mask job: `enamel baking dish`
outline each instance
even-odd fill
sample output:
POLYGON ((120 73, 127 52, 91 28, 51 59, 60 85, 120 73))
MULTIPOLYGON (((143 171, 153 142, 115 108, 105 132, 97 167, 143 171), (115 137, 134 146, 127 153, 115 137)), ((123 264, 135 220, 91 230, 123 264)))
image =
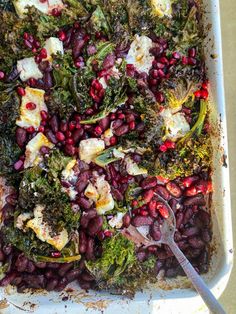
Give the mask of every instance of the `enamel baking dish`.
MULTIPOLYGON (((41 314, 43 313, 52 314, 68 313, 75 314, 89 313, 93 314, 97 313, 112 314, 120 313, 124 314, 155 313, 181 314, 200 313, 207 313, 207 310, 200 298, 191 287, 187 279, 182 277, 162 282, 157 286, 151 286, 142 292, 137 293, 134 299, 131 300, 121 296, 117 296, 106 293, 90 291, 87 293, 75 287, 59 294, 55 293, 39 292, 35 294, 30 293, 26 294, 18 294, 10 287, 0 290, 0 313, 7 314, 16 314, 25 312, 41 314)), ((214 150, 214 190, 213 201, 211 206, 213 229, 213 251, 211 261, 210 271, 204 277, 209 287, 217 298, 221 295, 227 284, 232 267, 233 259, 233 253, 229 181, 229 170, 224 161, 224 167, 222 162, 228 154, 227 147, 226 121, 223 78, 221 39, 220 17, 219 8, 219 0, 205 0, 205 9, 206 13, 204 18, 205 28, 209 30, 208 38, 206 38, 206 62, 208 69, 208 76, 210 80, 211 90, 210 106, 212 125, 221 131, 212 139, 214 150)))

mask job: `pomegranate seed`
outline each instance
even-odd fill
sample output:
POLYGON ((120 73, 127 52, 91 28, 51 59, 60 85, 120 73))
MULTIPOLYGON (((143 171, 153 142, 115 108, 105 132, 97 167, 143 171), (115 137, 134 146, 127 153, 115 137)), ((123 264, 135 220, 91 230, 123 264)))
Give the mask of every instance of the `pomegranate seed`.
POLYGON ((64 31, 60 30, 58 33, 58 37, 60 41, 65 41, 66 39, 66 33, 64 31))
POLYGON ((48 114, 45 110, 41 110, 43 111, 40 111, 41 118, 44 122, 45 121, 48 119, 48 114))
POLYGON ((41 45, 40 46, 40 42, 36 40, 35 42, 34 40, 34 47, 37 49, 39 49, 41 45))
POLYGON ((140 210, 140 215, 143 216, 148 216, 148 211, 147 211, 143 209, 140 210))
POLYGON ((40 57, 43 59, 47 58, 47 50, 44 48, 42 48, 40 52, 40 57))
POLYGON ((158 76, 161 78, 165 77, 165 72, 164 74, 163 70, 159 69, 158 72, 158 76))
POLYGON ((28 81, 28 85, 32 86, 30 87, 35 87, 37 83, 36 79, 32 78, 31 77, 28 81))
POLYGON ((182 56, 182 63, 183 65, 187 65, 189 60, 188 59, 186 56, 182 56))
POLYGON ((76 121, 70 121, 69 124, 69 130, 72 131, 76 128, 76 121))
POLYGON ((207 90, 202 90, 201 93, 201 98, 205 100, 208 98, 209 94, 207 90))
POLYGON ((169 213, 168 209, 164 204, 160 203, 158 203, 157 208, 162 217, 165 218, 165 219, 169 217, 169 213))
POLYGON ((150 86, 156 86, 158 82, 157 79, 150 79, 149 82, 150 86))
POLYGON ((85 65, 83 61, 75 61, 75 63, 74 64, 76 68, 80 69, 81 68, 85 66, 83 65, 85 65))
POLYGON ((118 115, 118 119, 124 119, 125 118, 125 114, 121 113, 119 114, 118 115))
POLYGON ((180 53, 176 52, 175 52, 172 54, 173 58, 174 58, 178 60, 179 60, 181 56, 180 57, 180 53))
POLYGON ((19 171, 23 169, 24 162, 22 160, 18 160, 16 163, 15 161, 14 168, 16 171, 19 171))
POLYGON ((38 50, 34 47, 33 49, 32 47, 32 53, 36 53, 37 51, 38 50))
POLYGON ((2 71, 0 71, 0 80, 3 80, 5 77, 5 73, 2 71))
POLYGON ((167 58, 165 57, 161 57, 160 60, 161 63, 165 64, 169 64, 169 62, 167 58))
POLYGON ((207 90, 208 88, 209 83, 210 82, 206 81, 202 83, 202 88, 207 90))
POLYGON ((26 131, 31 134, 35 132, 35 128, 32 126, 31 126, 27 128, 26 131))
POLYGON ((136 126, 134 121, 131 121, 129 124, 129 126, 130 130, 134 130, 136 126))
POLYGON ((25 32, 24 31, 23 38, 26 40, 28 40, 29 36, 29 33, 25 32))
POLYGON ((162 152, 166 152, 167 150, 167 148, 165 144, 161 144, 163 145, 160 145, 159 150, 162 152))
POLYGON ((151 200, 148 205, 149 210, 151 210, 151 211, 156 209, 157 203, 157 201, 155 200, 151 200))
POLYGON ((158 78, 158 71, 159 70, 155 69, 151 71, 151 75, 154 79, 158 78))
POLYGON ((80 27, 80 23, 77 21, 76 21, 73 26, 75 29, 79 29, 80 27))
POLYGON ((164 97, 162 93, 161 92, 157 92, 156 94, 156 98, 159 103, 163 103, 164 101, 164 97))
POLYGON ((157 252, 157 247, 155 246, 150 246, 147 248, 150 253, 154 253, 157 252))
POLYGON ((27 48, 32 49, 33 48, 32 43, 28 40, 24 39, 24 44, 27 48))
POLYGON ((74 144, 74 140, 72 138, 68 138, 67 140, 66 138, 66 144, 73 145, 74 144))
POLYGON ((159 62, 157 62, 156 67, 159 69, 164 69, 165 65, 159 62))
POLYGON ((36 104, 32 102, 30 102, 26 104, 26 109, 29 110, 35 110, 36 108, 36 104))
POLYGON ((134 207, 137 207, 138 205, 138 201, 136 200, 132 200, 131 204, 133 208, 134 207))
POLYGON ((171 149, 175 149, 176 145, 175 142, 174 142, 170 140, 166 140, 164 143, 164 146, 165 144, 166 148, 171 149))
POLYGON ((196 98, 200 98, 201 96, 201 90, 198 90, 194 92, 194 94, 196 98))
POLYGON ((188 60, 188 64, 193 66, 197 64, 197 60, 194 58, 189 57, 188 60))
POLYGON ((24 162, 25 160, 25 156, 23 155, 19 157, 20 160, 24 162))
POLYGON ((25 96, 26 93, 24 88, 22 87, 17 87, 17 94, 20 96, 25 96))
POLYGON ((110 141, 110 145, 114 146, 112 145, 116 145, 117 141, 117 138, 114 136, 111 137, 109 143, 110 141))
POLYGON ((62 132, 58 131, 57 133, 56 131, 56 136, 57 140, 61 142, 65 140, 65 136, 62 132))
POLYGON ((112 237, 113 236, 113 232, 109 230, 105 230, 104 233, 105 236, 108 237, 112 237))
POLYGON ((45 128, 43 127, 45 126, 40 125, 38 129, 39 132, 44 133, 45 128))
POLYGON ((116 117, 115 113, 111 113, 110 116, 110 120, 112 120, 112 121, 116 119, 116 117))
POLYGON ((65 133, 66 138, 70 138, 72 135, 71 131, 68 131, 68 129, 65 133))
POLYGON ((42 59, 40 55, 36 55, 34 58, 36 63, 39 64, 42 60, 42 59))
POLYGON ((150 189, 150 190, 145 191, 143 195, 143 199, 144 199, 146 203, 149 203, 153 197, 154 195, 154 191, 150 189))
POLYGON ((170 65, 174 65, 177 61, 176 59, 172 58, 169 63, 170 65))
POLYGON ((61 253, 59 252, 52 252, 51 255, 52 257, 57 258, 61 257, 61 253))
POLYGON ((47 121, 41 121, 41 125, 45 127, 47 125, 47 121))
POLYGON ((196 54, 196 49, 194 48, 190 48, 188 51, 188 56, 192 58, 195 58, 196 54))
POLYGON ((98 232, 97 236, 100 241, 103 241, 105 237, 105 235, 103 231, 102 230, 98 232))
POLYGON ((100 126, 96 126, 94 130, 97 135, 101 135, 103 132, 102 128, 100 126))
POLYGON ((51 15, 55 17, 59 17, 61 15, 61 11, 59 9, 56 8, 52 9, 51 14, 51 15))
POLYGON ((78 122, 77 121, 75 128, 77 129, 81 129, 82 127, 80 123, 78 122))
POLYGON ((188 190, 185 191, 185 195, 188 196, 194 196, 198 194, 198 191, 196 187, 194 186, 191 187, 186 189, 188 190))

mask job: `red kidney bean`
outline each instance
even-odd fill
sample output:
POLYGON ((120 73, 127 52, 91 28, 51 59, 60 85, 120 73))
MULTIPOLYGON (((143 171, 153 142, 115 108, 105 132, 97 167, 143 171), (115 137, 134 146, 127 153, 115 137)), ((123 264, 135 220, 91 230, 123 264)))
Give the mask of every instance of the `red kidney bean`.
POLYGON ((48 262, 47 265, 48 268, 53 269, 58 269, 59 268, 61 264, 59 263, 52 262, 48 262))
POLYGON ((74 156, 76 152, 76 150, 75 146, 74 146, 70 144, 66 144, 64 148, 65 155, 66 154, 70 156, 74 156))
POLYGON ((59 276, 63 277, 72 267, 73 269, 73 263, 64 263, 66 264, 62 264, 60 267, 58 272, 59 276))
POLYGON ((88 226, 88 232, 90 236, 95 236, 101 229, 103 224, 103 220, 102 216, 97 216, 99 217, 96 217, 90 220, 88 226))
POLYGON ((166 251, 162 249, 158 249, 156 253, 155 254, 159 260, 166 260, 168 257, 168 255, 166 251))
POLYGON ((53 115, 51 119, 49 121, 49 125, 50 125, 53 132, 55 133, 59 131, 59 117, 58 119, 57 115, 53 115))
POLYGON ((176 231, 174 235, 174 238, 175 242, 179 242, 182 238, 182 236, 180 232, 178 231, 176 231))
POLYGON ((81 279, 79 279, 78 282, 80 286, 81 289, 88 290, 91 288, 91 282, 85 281, 81 279))
POLYGON ((67 285, 68 283, 67 279, 64 277, 60 279, 58 283, 58 284, 54 290, 58 292, 63 291, 67 285))
POLYGON ((212 237, 210 230, 206 229, 203 229, 201 233, 201 237, 204 242, 209 243, 211 241, 212 237))
POLYGON ((181 210, 183 209, 183 205, 182 204, 181 205, 179 201, 173 198, 171 200, 170 198, 169 204, 172 209, 174 212, 175 213, 178 211, 176 210, 181 210))
POLYGON ((178 230, 183 222, 184 216, 185 215, 181 212, 178 212, 176 216, 176 227, 178 230))
POLYGON ((84 131, 81 127, 80 129, 77 129, 73 132, 72 137, 73 140, 75 144, 81 139, 84 133, 84 131))
POLYGON ((132 225, 135 225, 133 226, 138 227, 148 225, 152 225, 153 221, 154 220, 150 217, 148 216, 144 217, 146 216, 139 216, 139 215, 135 217, 131 220, 132 225))
POLYGON ((177 198, 181 197, 182 193, 181 189, 180 188, 177 184, 178 183, 176 183, 172 181, 171 183, 171 181, 166 184, 166 188, 170 193, 172 195, 177 198))
POLYGON ((198 218, 201 222, 202 225, 206 227, 209 226, 210 222, 210 217, 209 213, 203 210, 199 210, 196 216, 196 218, 198 218))
POLYGON ((11 205, 13 206, 16 205, 17 201, 17 194, 15 193, 11 193, 13 194, 9 194, 6 198, 6 202, 11 205))
POLYGON ((184 213, 184 217, 183 222, 184 225, 187 224, 192 217, 194 213, 192 208, 190 207, 186 209, 184 213))
POLYGON ((16 130, 16 141, 19 147, 22 148, 23 148, 25 143, 26 143, 27 137, 27 131, 25 129, 18 127, 16 130))
POLYGON ((77 268, 75 269, 73 269, 69 271, 66 273, 65 278, 67 279, 68 283, 72 282, 73 281, 80 275, 81 271, 81 269, 77 268))
POLYGON ((118 201, 123 201, 124 197, 124 195, 118 190, 120 189, 112 188, 112 192, 111 190, 112 194, 112 196, 118 201))
POLYGON ((105 58, 102 65, 102 68, 105 69, 105 70, 110 68, 114 66, 115 62, 115 57, 114 53, 109 53, 105 58))
POLYGON ((52 291, 57 287, 58 283, 58 279, 54 278, 52 279, 51 280, 47 282, 45 289, 48 291, 52 291))
POLYGON ((5 244, 2 249, 4 254, 6 255, 10 255, 12 253, 12 249, 13 249, 11 244, 5 244))
POLYGON ((123 217, 122 221, 123 219, 123 227, 128 228, 131 222, 131 218, 129 214, 130 213, 126 213, 123 217))
POLYGON ((96 210, 92 209, 89 210, 85 212, 86 211, 84 211, 80 220, 80 223, 83 228, 87 228, 89 220, 94 218, 98 215, 97 214, 96 210))
POLYGON ((206 244, 202 241, 200 237, 196 236, 188 239, 188 243, 194 248, 199 249, 203 248, 205 245, 206 244))
POLYGON ((199 234, 200 231, 198 227, 194 226, 195 227, 190 227, 184 230, 186 231, 183 232, 183 236, 184 235, 188 237, 191 237, 199 234))
POLYGON ((86 258, 86 259, 90 260, 94 260, 95 259, 94 252, 94 240, 93 238, 89 238, 87 242, 86 258))
POLYGON ((159 241, 161 239, 161 235, 159 223, 157 221, 153 223, 150 228, 150 234, 152 238, 156 241, 159 241))
POLYGON ((36 268, 33 262, 32 261, 28 261, 27 265, 25 269, 25 272, 32 273, 34 272, 36 268))
POLYGON ((5 260, 5 256, 2 250, 0 250, 0 262, 3 262, 5 260))
POLYGON ((50 269, 45 272, 45 277, 49 279, 56 277, 55 276, 54 272, 50 269))
POLYGON ((114 130, 115 135, 117 136, 121 136, 125 134, 129 131, 129 126, 128 124, 124 124, 114 130))
POLYGON ((161 261, 162 260, 157 260, 155 266, 154 271, 155 269, 155 274, 158 275, 158 274, 163 267, 164 265, 164 261, 163 260, 161 261))
POLYGON ((79 250, 81 254, 84 254, 86 252, 87 248, 87 237, 84 231, 80 230, 79 235, 79 250))
POLYGON ((21 284, 21 283, 23 279, 21 276, 18 276, 14 278, 11 283, 12 285, 17 286, 20 284, 21 284))
POLYGON ((94 276, 86 271, 85 271, 81 274, 80 278, 85 281, 87 282, 91 282, 95 280, 94 276))
POLYGON ((76 60, 80 55, 83 48, 85 44, 85 40, 83 38, 80 33, 78 33, 74 36, 73 40, 73 44, 71 45, 73 46, 72 51, 73 60, 76 60))
POLYGON ((144 189, 149 189, 154 188, 157 184, 157 179, 154 177, 149 177, 145 179, 141 182, 141 187, 144 189))
POLYGON ((42 269, 46 268, 47 264, 46 262, 36 262, 34 263, 36 267, 42 269))
POLYGON ((56 137, 52 131, 51 130, 47 130, 45 133, 47 137, 53 144, 57 144, 58 142, 57 138, 56 137))
POLYGON ((191 206, 196 205, 203 206, 207 203, 206 202, 203 195, 202 194, 198 194, 198 195, 190 197, 188 197, 183 201, 183 205, 186 206, 191 206))
POLYGON ((160 195, 160 196, 166 200, 169 200, 170 199, 170 195, 166 188, 165 187, 161 185, 157 185, 155 189, 155 192, 160 195))
POLYGON ((45 72, 43 76, 43 78, 44 86, 46 90, 50 90, 53 86, 53 78, 51 72, 45 72))
POLYGON ((37 289, 42 288, 44 288, 46 283, 46 279, 45 279, 44 275, 34 275, 24 274, 23 278, 25 282, 29 285, 29 287, 37 289))
POLYGON ((90 175, 90 171, 86 171, 82 172, 78 177, 78 180, 76 184, 76 189, 80 194, 85 189, 88 184, 88 182, 90 175))
POLYGON ((10 272, 12 273, 7 274, 4 278, 0 280, 0 286, 3 287, 8 285, 14 280, 17 275, 17 273, 15 272, 10 272))
POLYGON ((123 120, 119 119, 117 119, 113 121, 111 127, 112 125, 112 129, 114 130, 118 128, 123 124, 123 120))
POLYGON ((99 126, 104 130, 105 130, 109 127, 110 121, 109 117, 106 117, 102 119, 99 121, 99 126))
POLYGON ((178 244, 179 248, 183 251, 189 247, 189 245, 186 241, 182 240, 183 241, 179 241, 178 244))
POLYGON ((17 271, 21 272, 25 271, 26 268, 28 264, 28 259, 23 255, 25 254, 20 254, 20 256, 19 254, 15 263, 15 268, 16 266, 17 271))

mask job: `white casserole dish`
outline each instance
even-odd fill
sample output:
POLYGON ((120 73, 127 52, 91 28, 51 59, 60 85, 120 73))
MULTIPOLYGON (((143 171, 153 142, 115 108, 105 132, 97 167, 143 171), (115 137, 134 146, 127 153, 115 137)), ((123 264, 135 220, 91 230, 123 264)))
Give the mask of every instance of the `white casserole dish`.
MULTIPOLYGON (((228 154, 227 145, 226 121, 223 76, 220 21, 219 6, 219 0, 204 0, 205 10, 204 22, 205 26, 211 25, 206 43, 206 61, 211 88, 211 118, 214 125, 220 124, 220 136, 213 137, 214 155, 214 175, 213 179, 215 192, 213 196, 212 209, 213 235, 213 243, 214 249, 211 263, 210 272, 204 277, 209 287, 217 298, 221 295, 227 284, 233 264, 231 211, 230 204, 229 171, 229 167, 222 167, 222 158, 228 154), (214 55, 218 58, 211 58, 210 55, 214 55)), ((10 287, 0 290, 0 313, 6 314, 11 313, 15 314, 24 312, 53 314, 68 313, 72 314, 77 313, 98 313, 111 314, 120 313, 125 314, 132 313, 166 313, 170 314, 185 313, 206 313, 207 311, 201 300, 193 290, 189 288, 182 288, 188 286, 188 281, 185 279, 178 278, 162 284, 161 286, 168 286, 174 288, 171 290, 163 290, 159 287, 151 287, 143 292, 137 293, 134 299, 130 300, 124 297, 110 295, 107 293, 96 293, 92 290, 87 293, 77 288, 71 293, 64 292, 59 294, 56 293, 18 294, 10 287), (69 299, 65 301, 68 295, 69 299)))

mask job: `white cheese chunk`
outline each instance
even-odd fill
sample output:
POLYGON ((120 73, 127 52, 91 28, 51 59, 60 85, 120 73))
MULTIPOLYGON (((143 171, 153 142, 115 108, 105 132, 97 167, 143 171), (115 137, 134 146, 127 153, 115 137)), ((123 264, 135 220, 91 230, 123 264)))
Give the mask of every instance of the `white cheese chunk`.
POLYGON ((152 66, 152 63, 154 59, 155 59, 153 55, 151 55, 149 51, 153 46, 152 40, 148 37, 144 35, 140 36, 136 34, 135 37, 134 41, 132 42, 126 58, 127 63, 129 64, 133 64, 138 71, 140 72, 144 72, 148 73, 152 66))
POLYGON ((29 57, 31 58, 26 58, 17 61, 17 69, 20 74, 20 78, 22 81, 26 81, 31 78, 38 79, 42 78, 43 76, 42 72, 39 69, 38 65, 35 61, 34 57, 29 57))
POLYGON ((84 192, 84 195, 88 198, 95 202, 98 200, 99 196, 99 194, 95 186, 90 182, 86 188, 84 192))
POLYGON ((38 165, 42 160, 43 159, 41 155, 40 154, 40 150, 42 146, 47 146, 45 147, 53 148, 54 146, 55 145, 51 143, 43 133, 38 133, 35 137, 30 140, 26 147, 25 155, 24 168, 26 168, 38 165))
POLYGON ((36 235, 41 241, 46 242, 54 247, 58 250, 61 251, 69 241, 67 229, 63 229, 61 232, 54 236, 51 236, 51 228, 48 224, 43 221, 43 213, 44 207, 40 205, 37 205, 34 210, 34 218, 28 221, 26 226, 34 231, 36 235))
POLYGON ((54 37, 51 37, 46 40, 44 47, 46 49, 47 53, 47 58, 43 60, 53 61, 52 60, 52 55, 57 55, 55 54, 60 53, 62 55, 64 54, 63 43, 58 38, 54 37))
POLYGON ((116 158, 123 159, 125 156, 125 154, 118 148, 119 149, 114 148, 113 151, 113 156, 116 158))
POLYGON ((166 16, 171 17, 172 13, 172 0, 151 0, 152 13, 157 16, 162 17, 166 16))
POLYGON ((122 213, 120 212, 116 214, 113 218, 109 220, 108 224, 113 228, 118 228, 118 229, 122 227, 123 223, 123 218, 125 214, 126 213, 122 213))
POLYGON ((81 160, 87 162, 85 163, 90 163, 97 155, 98 153, 102 152, 105 148, 105 142, 101 139, 93 138, 89 138, 91 139, 88 139, 80 141, 79 148, 79 156, 81 160))
POLYGON ((171 139, 175 140, 182 137, 190 130, 190 126, 186 120, 184 114, 180 112, 173 114, 172 113, 170 109, 164 109, 160 114, 163 118, 166 131, 165 137, 169 139, 171 139))
POLYGON ((130 157, 126 157, 125 160, 126 170, 128 174, 133 176, 147 174, 147 170, 144 168, 139 167, 130 157))
POLYGON ((114 207, 114 202, 113 198, 111 194, 111 189, 109 183, 106 181, 104 176, 98 176, 96 180, 95 186, 97 190, 99 195, 99 199, 96 202, 96 209, 99 215, 103 215, 104 213, 113 209, 114 207))
POLYGON ((75 181, 77 177, 75 174, 75 170, 74 172, 73 168, 76 164, 77 163, 76 159, 72 159, 66 166, 64 170, 63 170, 61 174, 63 179, 67 181, 75 181))
POLYGON ((48 0, 44 2, 42 2, 39 0, 14 0, 13 3, 15 7, 17 13, 19 17, 24 17, 24 14, 28 12, 28 8, 27 7, 33 6, 36 8, 41 12, 45 14, 50 14, 53 9, 56 8, 61 11, 64 7, 62 0, 48 0))
POLYGON ((32 214, 30 213, 23 213, 19 215, 16 219, 16 227, 19 229, 24 230, 24 226, 25 222, 31 218, 32 218, 32 214))
POLYGON ((47 108, 45 103, 44 101, 44 97, 45 91, 40 89, 34 89, 26 86, 25 91, 25 95, 22 97, 20 111, 20 116, 16 121, 16 125, 17 125, 23 128, 27 128, 31 126, 32 126, 36 129, 40 126, 41 120, 42 120, 40 112, 43 110, 47 112, 47 108), (33 110, 28 110, 26 107, 27 103, 31 103, 30 102, 34 103, 37 107, 33 110))

